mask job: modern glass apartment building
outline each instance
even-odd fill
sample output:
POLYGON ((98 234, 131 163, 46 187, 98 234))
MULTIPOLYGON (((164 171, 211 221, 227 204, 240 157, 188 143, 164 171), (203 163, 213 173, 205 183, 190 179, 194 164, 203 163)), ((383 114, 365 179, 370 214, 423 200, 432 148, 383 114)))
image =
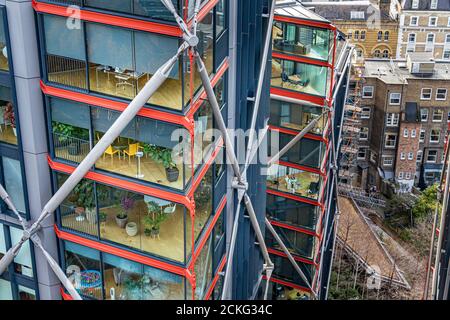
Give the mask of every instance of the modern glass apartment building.
POLYGON ((338 129, 342 120, 343 101, 346 94, 347 81, 349 70, 349 50, 339 32, 330 22, 292 1, 277 1, 273 31, 273 44, 269 130, 272 134, 276 133, 279 138, 278 142, 280 150, 313 121, 318 120, 315 126, 276 163, 269 168, 267 178, 267 217, 306 276, 308 284, 301 278, 270 233, 266 233, 267 243, 275 264, 274 276, 271 280, 272 298, 293 300, 310 299, 312 290, 321 297, 326 296, 333 240, 336 191, 334 187, 333 156, 333 147, 337 153, 340 133, 338 129), (335 144, 332 139, 333 129, 335 134, 335 144))

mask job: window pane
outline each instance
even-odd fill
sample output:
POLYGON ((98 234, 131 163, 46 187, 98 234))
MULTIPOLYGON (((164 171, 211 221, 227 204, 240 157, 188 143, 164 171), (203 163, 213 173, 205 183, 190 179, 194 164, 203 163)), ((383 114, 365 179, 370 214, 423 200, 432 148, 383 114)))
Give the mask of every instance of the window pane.
POLYGON ((89 107, 85 105, 66 100, 51 98, 50 102, 52 123, 53 140, 56 157, 75 162, 81 162, 90 150, 89 136, 90 120, 90 114, 89 107))
POLYGON ((273 189, 283 192, 295 194, 300 196, 317 200, 319 197, 321 186, 321 180, 320 175, 300 170, 293 168, 275 164, 268 169, 267 182, 267 187, 273 189))
POLYGON ((86 67, 83 34, 83 26, 81 23, 79 28, 74 26, 68 27, 68 21, 66 18, 52 15, 44 15, 44 27, 48 80, 54 82, 78 88, 87 89, 85 70, 86 67))
MULTIPOLYGON (((296 232, 291 230, 274 226, 274 228, 283 241, 283 242, 291 253, 300 256, 307 258, 312 258, 315 250, 315 237, 310 235, 305 234, 300 232, 296 232)), ((281 250, 281 248, 278 243, 273 237, 270 232, 266 234, 266 240, 268 246, 276 249, 281 250)))
POLYGON ((212 195, 213 197, 212 174, 213 166, 211 166, 194 193, 195 205, 196 206, 195 213, 195 239, 197 239, 201 232, 204 228, 212 213, 212 195))
POLYGON ((102 299, 102 276, 100 270, 100 256, 99 252, 93 249, 69 242, 65 242, 65 252, 66 274, 74 285, 76 290, 82 295, 92 298, 98 299, 102 299))
MULTIPOLYGON (((136 117, 105 152, 102 158, 97 161, 96 167, 103 170, 162 185, 176 189, 183 190, 186 184, 185 169, 187 174, 192 169, 187 169, 183 162, 178 160, 183 158, 183 150, 175 149, 179 144, 183 137, 188 135, 187 131, 175 125, 143 117, 136 117)), ((92 108, 92 119, 94 131, 94 142, 97 143, 114 122, 119 117, 120 113, 100 108, 92 108)))
MULTIPOLYGON (((93 182, 85 179, 83 179, 72 191, 60 206, 61 222, 63 227, 93 236, 98 236, 97 216, 96 209, 96 202, 93 182)), ((66 180, 68 176, 58 173, 57 178, 58 186, 61 187, 66 180)))
POLYGON ((196 283, 195 298, 197 300, 203 299, 206 292, 212 279, 212 237, 211 234, 196 261, 195 266, 196 283))
POLYGON ((19 285, 18 288, 19 300, 36 300, 36 295, 35 290, 19 285))
POLYGON ((330 34, 329 30, 296 25, 287 23, 275 22, 273 29, 274 38, 273 42, 275 51, 281 51, 290 54, 305 56, 315 59, 328 60, 330 47, 330 34))
POLYGON ((12 201, 16 207, 18 211, 24 213, 26 212, 24 190, 22 180, 22 174, 20 162, 16 160, 5 157, 2 157, 3 169, 4 180, 5 188, 10 196, 12 201))
POLYGON ((272 81, 271 79, 272 86, 279 87, 286 89, 319 96, 325 97, 326 93, 328 75, 327 68, 313 65, 278 59, 273 59, 272 62, 272 81))
MULTIPOLYGON (((29 277, 33 277, 32 259, 31 254, 30 243, 28 239, 24 244, 18 254, 14 260, 14 264, 15 272, 22 275, 29 277)), ((21 239, 23 234, 23 230, 17 229, 13 227, 10 227, 11 242, 13 246, 18 243, 21 239)))
POLYGON ((11 284, 9 281, 7 281, 0 279, 0 300, 13 300, 13 298, 11 284))
POLYGON ((16 145, 17 143, 16 117, 15 113, 15 109, 12 100, 12 92, 10 88, 4 86, 0 86, 0 141, 3 142, 16 145))
POLYGON ((0 69, 3 70, 7 71, 9 70, 9 66, 8 55, 6 44, 6 32, 4 24, 5 24, 5 14, 3 10, 0 10, 0 51, 1 49, 0 56, 0 69))

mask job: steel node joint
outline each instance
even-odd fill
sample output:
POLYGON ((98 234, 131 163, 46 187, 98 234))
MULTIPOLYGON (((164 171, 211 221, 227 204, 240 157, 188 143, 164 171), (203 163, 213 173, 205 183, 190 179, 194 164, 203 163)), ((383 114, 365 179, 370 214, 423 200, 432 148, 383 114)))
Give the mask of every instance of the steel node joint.
POLYGON ((237 177, 235 177, 232 182, 232 186, 234 189, 246 191, 248 190, 249 185, 247 181, 243 180, 240 181, 237 177))

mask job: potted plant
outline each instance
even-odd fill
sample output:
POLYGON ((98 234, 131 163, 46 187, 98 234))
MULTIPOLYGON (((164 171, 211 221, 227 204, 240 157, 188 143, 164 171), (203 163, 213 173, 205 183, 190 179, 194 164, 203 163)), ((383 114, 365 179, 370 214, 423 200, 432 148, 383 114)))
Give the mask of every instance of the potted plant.
POLYGON ((138 233, 138 227, 136 223, 134 222, 128 222, 126 226, 126 233, 131 237, 135 237, 138 233))
POLYGON ((76 195, 76 205, 75 212, 81 217, 84 213, 88 221, 93 224, 97 223, 96 206, 93 183, 87 181, 83 181, 77 185, 74 189, 74 195, 76 195))
POLYGON ((172 156, 172 150, 167 148, 153 145, 146 144, 144 147, 144 152, 152 158, 156 162, 164 166, 166 173, 166 177, 169 182, 176 182, 179 177, 179 170, 176 165, 173 161, 172 156))
POLYGON ((159 238, 160 228, 161 224, 166 220, 167 217, 168 216, 162 213, 161 214, 161 210, 158 204, 152 201, 147 204, 148 210, 148 214, 144 218, 144 222, 145 228, 144 232, 146 236, 157 237, 159 238))
POLYGON ((119 227, 123 229, 125 229, 128 222, 128 211, 134 207, 134 201, 131 197, 125 196, 121 199, 120 207, 121 211, 116 217, 116 222, 119 227))

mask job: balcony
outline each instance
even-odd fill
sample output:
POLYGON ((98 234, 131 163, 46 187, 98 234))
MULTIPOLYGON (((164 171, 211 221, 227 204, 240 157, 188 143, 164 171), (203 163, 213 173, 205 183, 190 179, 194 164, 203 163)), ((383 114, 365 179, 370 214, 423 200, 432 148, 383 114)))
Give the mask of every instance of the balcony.
POLYGON ((185 283, 185 279, 179 275, 132 261, 113 255, 102 252, 67 241, 64 244, 64 258, 66 274, 73 283, 75 288, 82 296, 93 299, 116 300, 184 300, 186 292, 185 283))
POLYGON ((332 46, 332 34, 329 30, 310 27, 281 22, 275 22, 273 29, 273 50, 276 51, 287 54, 296 55, 318 60, 327 61, 331 58, 330 49, 332 46))
MULTIPOLYGON (((114 243, 177 262, 185 263, 192 252, 192 236, 191 231, 194 227, 194 237, 196 241, 210 217, 212 212, 212 191, 210 178, 208 174, 195 193, 196 210, 195 215, 195 223, 193 223, 189 212, 183 205, 159 198, 135 193, 87 180, 80 182, 59 208, 59 219, 62 227, 86 235, 108 242, 114 243)), ((58 185, 61 186, 68 177, 62 174, 57 174, 58 185)))
MULTIPOLYGON (((315 252, 316 244, 316 239, 314 236, 284 228, 273 226, 277 233, 281 238, 283 242, 286 246, 290 253, 299 256, 309 259, 312 259, 315 252)), ((283 251, 277 242, 269 231, 266 235, 266 242, 268 247, 281 251, 283 251)))
MULTIPOLYGON (((191 179, 193 170, 190 151, 192 147, 188 131, 182 127, 172 124, 143 117, 137 116, 105 152, 95 165, 97 169, 160 185, 179 190, 184 190, 191 179)), ((121 113, 106 109, 95 107, 55 98, 50 98, 49 106, 51 117, 51 139, 54 157, 76 163, 80 163, 118 117, 121 113)), ((205 156, 210 151, 211 143, 207 141, 202 145, 196 147, 194 163, 195 169, 202 163, 205 156)), ((206 117, 204 123, 212 122, 212 115, 206 117)))
MULTIPOLYGON (((323 107, 319 107, 295 104, 277 100, 271 98, 270 113, 270 118, 269 123, 275 126, 300 131, 304 129, 309 123, 321 115, 323 111, 323 107)), ((326 114, 319 120, 310 133, 318 135, 323 135, 326 129, 328 115, 326 114)))
MULTIPOLYGON (((42 16, 45 40, 45 49, 47 80, 60 85, 128 100, 132 100, 161 66, 176 54, 180 43, 178 38, 120 28, 88 22, 83 22, 81 29, 66 29, 64 17, 46 15, 42 16), (149 61, 148 56, 153 57, 149 61)), ((185 53, 179 60, 166 81, 147 103, 154 105, 181 111, 190 101, 190 91, 196 92, 201 87, 201 80, 196 67, 193 71, 189 64, 189 57, 185 53), (191 88, 191 70, 193 73, 193 88, 191 88)), ((201 42, 199 49, 209 73, 213 73, 214 41, 214 32, 212 14, 210 14, 198 25, 198 35, 201 42)))
POLYGON ((303 93, 322 97, 326 97, 326 90, 328 86, 329 78, 327 67, 322 67, 310 64, 301 63, 293 61, 274 58, 272 61, 272 71, 271 86, 286 89, 303 93))
POLYGON ((299 196, 313 200, 318 200, 319 198, 321 188, 322 180, 321 176, 317 174, 304 171, 293 168, 275 164, 269 168, 267 178, 267 187, 278 191, 299 196))

